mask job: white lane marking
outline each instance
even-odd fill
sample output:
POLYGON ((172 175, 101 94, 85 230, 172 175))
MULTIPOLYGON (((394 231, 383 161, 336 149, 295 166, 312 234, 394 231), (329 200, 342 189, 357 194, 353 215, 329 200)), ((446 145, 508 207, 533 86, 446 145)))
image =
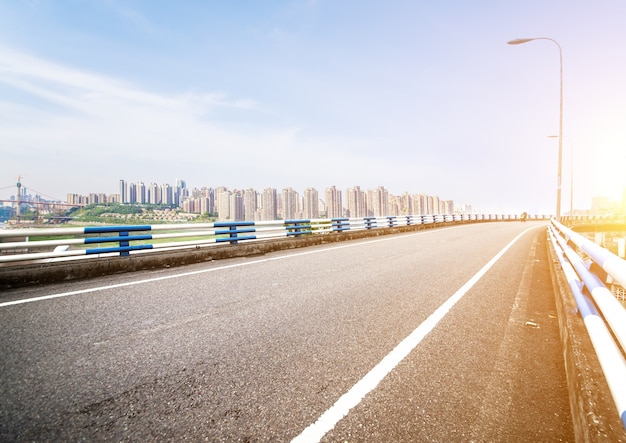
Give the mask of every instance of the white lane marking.
MULTIPOLYGON (((84 294, 106 290, 166 280, 176 278, 186 277, 205 273, 219 271, 238 267, 245 266, 306 255, 347 248, 366 245, 373 243, 403 239, 404 238, 427 234, 435 231, 429 230, 416 233, 360 242, 308 251, 269 258, 255 260, 242 263, 221 266, 214 268, 188 272, 123 283, 92 288, 55 294, 11 301, 0 303, 0 308, 16 305, 65 297, 84 294)), ((455 226, 447 229, 461 228, 461 226, 455 226)))
POLYGON ((386 356, 347 392, 340 397, 330 408, 319 417, 317 421, 305 428, 302 433, 293 439, 291 443, 303 443, 318 442, 343 418, 347 415, 352 408, 358 405, 367 394, 375 389, 378 385, 423 339, 451 309, 487 272, 505 253, 513 244, 527 232, 536 228, 528 228, 517 236, 498 253, 490 261, 438 308, 408 336, 403 340, 386 356))

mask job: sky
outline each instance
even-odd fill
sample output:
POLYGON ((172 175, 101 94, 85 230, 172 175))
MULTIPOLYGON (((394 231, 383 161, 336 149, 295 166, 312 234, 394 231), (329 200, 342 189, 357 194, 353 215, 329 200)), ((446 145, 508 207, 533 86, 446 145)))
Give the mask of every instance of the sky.
POLYGON ((384 185, 393 195, 423 193, 473 207, 476 212, 555 214, 557 190, 558 144, 560 105, 559 45, 562 51, 563 104, 562 212, 590 208, 594 195, 620 201, 626 184, 626 3, 622 0, 443 0, 438 2, 422 0, 180 0, 0 0, 0 200, 14 194, 18 175, 28 191, 64 201, 67 194, 118 193, 120 181, 175 184, 181 178, 191 187, 265 188, 324 189, 331 186, 369 189, 384 185), (506 43, 517 38, 551 38, 513 46, 506 43))

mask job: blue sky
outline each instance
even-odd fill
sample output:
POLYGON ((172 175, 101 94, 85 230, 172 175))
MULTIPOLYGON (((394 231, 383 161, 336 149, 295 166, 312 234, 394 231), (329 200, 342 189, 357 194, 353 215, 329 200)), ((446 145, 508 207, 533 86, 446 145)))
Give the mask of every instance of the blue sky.
POLYGON ((425 193, 471 205, 478 211, 555 213, 558 140, 547 137, 558 134, 559 100, 559 62, 557 45, 543 39, 514 47, 505 43, 516 38, 549 37, 559 41, 563 51, 564 99, 563 211, 570 210, 571 156, 574 152, 574 207, 589 208, 592 196, 606 195, 617 201, 626 185, 626 3, 620 0, 440 1, 307 0, 243 1, 0 0, 0 198, 7 198, 18 174, 26 186, 48 196, 64 199, 67 193, 118 192, 118 180, 171 183, 184 178, 190 187, 223 186, 238 188, 291 187, 301 192, 308 187, 386 187, 391 193, 425 193))

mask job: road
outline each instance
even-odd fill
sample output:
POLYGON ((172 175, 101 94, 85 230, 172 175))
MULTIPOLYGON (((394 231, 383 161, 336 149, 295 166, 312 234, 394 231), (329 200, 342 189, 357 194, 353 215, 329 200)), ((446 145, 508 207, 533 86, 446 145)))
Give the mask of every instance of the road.
POLYGON ((545 222, 510 222, 463 225, 215 262, 157 271, 131 273, 92 280, 6 291, 0 295, 0 441, 234 441, 415 442, 574 441, 556 313, 546 253, 545 222))

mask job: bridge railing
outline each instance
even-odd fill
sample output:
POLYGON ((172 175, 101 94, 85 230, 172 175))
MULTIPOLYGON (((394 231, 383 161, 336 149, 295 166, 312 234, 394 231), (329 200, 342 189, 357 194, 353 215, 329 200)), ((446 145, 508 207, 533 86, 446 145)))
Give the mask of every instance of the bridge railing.
MULTIPOLYGON (((226 243, 234 245, 244 242, 281 238, 376 229, 405 226, 469 222, 522 220, 520 215, 481 214, 456 214, 452 215, 412 215, 354 218, 309 219, 265 221, 221 221, 212 223, 100 226, 58 228, 25 228, 0 230, 0 266, 16 265, 39 260, 43 262, 117 256, 123 256, 165 250, 206 247, 226 243)), ((529 219, 548 220, 547 216, 534 216, 529 219)))
POLYGON ((606 214, 604 215, 582 215, 566 216, 562 216, 560 220, 563 224, 567 226, 571 224, 582 223, 597 224, 626 223, 626 215, 622 214, 606 214))
POLYGON ((594 348, 608 384, 623 425, 626 429, 626 359, 626 310, 603 283, 608 277, 626 288, 626 261, 567 227, 552 218, 549 228, 550 235, 561 265, 594 348))

